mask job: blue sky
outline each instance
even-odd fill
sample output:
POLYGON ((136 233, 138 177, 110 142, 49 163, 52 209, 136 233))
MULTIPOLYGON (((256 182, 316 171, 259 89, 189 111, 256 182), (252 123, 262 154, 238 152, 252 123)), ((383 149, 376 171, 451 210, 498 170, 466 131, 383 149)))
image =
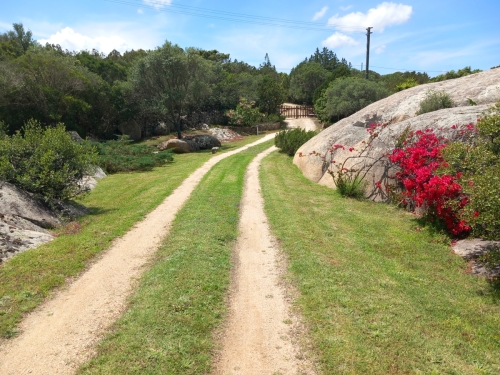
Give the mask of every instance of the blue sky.
POLYGON ((359 69, 364 62, 366 50, 366 27, 372 26, 370 64, 371 69, 383 74, 407 70, 426 71, 433 76, 452 69, 456 70, 468 66, 485 70, 500 64, 500 32, 498 28, 498 16, 500 12, 500 0, 424 0, 378 1, 329 0, 291 1, 255 0, 251 1, 203 0, 21 0, 11 1, 3 0, 0 15, 0 33, 11 29, 12 23, 21 23, 32 31, 36 40, 60 44, 65 48, 75 50, 96 48, 106 53, 115 48, 123 52, 128 49, 153 49, 168 40, 183 47, 197 47, 205 49, 215 49, 256 66, 263 61, 266 53, 279 71, 287 72, 316 49, 326 46, 336 52, 338 57, 344 57, 359 69))

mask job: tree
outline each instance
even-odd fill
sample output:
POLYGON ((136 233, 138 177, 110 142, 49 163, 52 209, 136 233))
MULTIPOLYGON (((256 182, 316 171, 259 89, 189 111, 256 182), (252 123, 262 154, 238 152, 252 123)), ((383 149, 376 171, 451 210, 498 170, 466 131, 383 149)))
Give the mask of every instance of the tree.
POLYGON ((350 77, 346 78, 338 79, 331 83, 321 98, 321 108, 316 107, 317 111, 319 110, 318 116, 323 121, 338 120, 351 115, 372 103, 389 96, 389 92, 383 86, 365 79, 350 77))
POLYGON ((280 83, 269 75, 265 75, 262 80, 258 85, 258 104, 260 111, 267 114, 276 113, 277 107, 285 101, 286 95, 280 83))
POLYGON ((337 65, 335 69, 330 73, 327 80, 323 82, 320 86, 318 86, 314 92, 312 101, 314 105, 317 101, 323 94, 331 83, 332 82, 339 78, 347 77, 351 76, 351 68, 342 63, 337 65))
POLYGON ((0 61, 5 60, 12 58, 18 57, 27 52, 30 47, 36 45, 36 41, 32 37, 32 32, 29 30, 25 32, 24 27, 21 23, 13 23, 13 30, 0 35, 0 61))
POLYGON ((97 127, 105 127, 109 125, 107 119, 113 111, 106 105, 108 99, 106 83, 97 75, 90 72, 71 55, 61 55, 58 51, 51 48, 37 47, 32 49, 17 59, 3 63, 3 69, 0 69, 0 119, 5 121, 9 126, 11 133, 19 129, 31 118, 36 119, 46 126, 64 122, 67 128, 78 131, 85 136, 88 131, 94 132, 97 127))
POLYGON ((259 67, 259 71, 262 75, 266 75, 273 76, 277 75, 277 72, 275 66, 271 64, 268 54, 267 52, 264 59, 264 63, 260 64, 259 67))
POLYGON ((309 104, 313 104, 313 96, 316 89, 329 79, 329 72, 317 62, 310 62, 308 63, 301 63, 290 73, 290 82, 289 95, 293 102, 298 103, 304 102, 309 104))
POLYGON ((141 104, 142 108, 157 115, 173 125, 177 131, 178 139, 182 138, 181 131, 181 121, 183 116, 187 114, 190 109, 197 107, 204 98, 210 94, 211 88, 208 83, 212 68, 211 62, 201 57, 195 49, 184 49, 167 41, 163 46, 151 52, 147 56, 136 63, 131 74, 131 81, 138 99, 141 104))

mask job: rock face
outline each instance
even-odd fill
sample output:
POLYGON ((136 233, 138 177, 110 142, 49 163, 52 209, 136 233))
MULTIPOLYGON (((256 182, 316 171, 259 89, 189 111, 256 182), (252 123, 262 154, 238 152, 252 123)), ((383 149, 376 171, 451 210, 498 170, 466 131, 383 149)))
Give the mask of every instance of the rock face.
POLYGON ((386 183, 390 182, 391 169, 384 161, 383 156, 395 147, 396 140, 406 129, 413 130, 430 128, 444 132, 451 139, 458 137, 458 131, 451 130, 451 125, 475 123, 485 110, 500 99, 500 68, 456 79, 418 86, 402 91, 368 106, 349 117, 341 120, 318 134, 301 147, 297 152, 293 161, 308 179, 334 188, 333 181, 320 157, 310 154, 314 152, 325 155, 334 144, 346 145, 346 150, 338 149, 331 154, 328 153, 326 160, 327 164, 334 160, 340 164, 350 157, 344 167, 349 168, 358 163, 373 165, 365 179, 368 182, 366 196, 374 200, 383 200, 374 184, 379 181, 386 183), (420 103, 429 89, 447 92, 454 102, 455 107, 416 116, 420 103), (369 139, 369 133, 365 130, 373 123, 385 123, 389 124, 373 143, 367 159, 363 161, 354 157, 369 139), (471 99, 478 104, 471 107, 467 98, 471 99), (357 151, 349 152, 349 147, 353 147, 357 151), (374 164, 373 160, 381 160, 374 164))
POLYGON ((16 254, 50 241, 55 238, 46 230, 54 228, 61 224, 61 217, 65 220, 71 220, 88 213, 88 209, 80 204, 73 202, 56 201, 52 202, 53 209, 49 209, 40 201, 9 183, 4 182, 0 182, 0 263, 16 254))
POLYGON ((42 244, 52 241, 54 238, 48 231, 20 217, 12 215, 0 213, 0 263, 19 253, 42 244))
POLYGON ((221 146, 221 142, 215 137, 207 134, 199 134, 201 135, 188 136, 184 137, 183 140, 195 142, 198 145, 200 149, 204 150, 205 149, 211 149, 214 147, 219 147, 221 146))
POLYGON ((159 144, 157 147, 160 151, 169 150, 167 149, 172 149, 174 153, 179 153, 179 154, 192 152, 192 150, 188 143, 183 140, 175 139, 170 139, 159 144))
POLYGON ((241 135, 234 131, 228 128, 224 128, 216 127, 217 128, 213 128, 209 129, 210 133, 220 141, 223 142, 227 142, 239 140, 242 140, 243 138, 241 135))
POLYGON ((19 217, 29 221, 42 228, 54 228, 61 223, 58 217, 47 209, 42 203, 35 199, 27 193, 19 189, 15 186, 6 182, 0 182, 0 213, 19 217))
POLYGON ((131 140, 137 141, 141 139, 142 137, 141 127, 139 125, 135 120, 130 120, 119 125, 119 129, 122 134, 129 136, 131 140))

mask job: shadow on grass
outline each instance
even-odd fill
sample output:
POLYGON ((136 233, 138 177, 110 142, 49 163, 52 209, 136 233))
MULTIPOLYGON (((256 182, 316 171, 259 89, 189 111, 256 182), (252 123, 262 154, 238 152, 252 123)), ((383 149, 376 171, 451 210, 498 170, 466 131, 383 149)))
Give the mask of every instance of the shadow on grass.
POLYGON ((105 208, 92 206, 88 206, 87 209, 88 209, 88 213, 86 215, 98 216, 104 214, 117 210, 116 208, 112 208, 106 209, 105 208))

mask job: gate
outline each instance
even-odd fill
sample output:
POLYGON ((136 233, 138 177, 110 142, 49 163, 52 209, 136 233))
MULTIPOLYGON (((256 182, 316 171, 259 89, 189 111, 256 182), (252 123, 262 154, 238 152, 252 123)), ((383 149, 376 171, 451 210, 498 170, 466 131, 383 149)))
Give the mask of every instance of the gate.
POLYGON ((316 116, 315 111, 313 106, 309 106, 301 105, 303 106, 296 105, 298 106, 292 106, 283 105, 279 106, 279 114, 282 115, 286 116, 286 118, 295 118, 310 117, 314 117, 316 116))

